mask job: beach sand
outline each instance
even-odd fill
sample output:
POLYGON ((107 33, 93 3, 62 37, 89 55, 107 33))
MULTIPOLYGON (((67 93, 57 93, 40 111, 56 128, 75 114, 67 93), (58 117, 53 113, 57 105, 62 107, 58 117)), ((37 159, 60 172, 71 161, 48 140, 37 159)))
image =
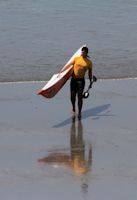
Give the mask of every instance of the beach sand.
POLYGON ((113 200, 117 199, 124 200, 133 200, 137 199, 137 110, 137 79, 124 79, 122 80, 99 80, 93 85, 93 89, 91 89, 89 98, 84 100, 82 116, 81 121, 72 119, 71 112, 71 105, 69 99, 69 81, 57 95, 52 99, 47 99, 36 94, 39 89, 44 86, 45 82, 19 83, 4 83, 0 84, 0 163, 0 200, 34 200, 41 199, 58 200, 63 199, 68 200, 73 199, 78 200, 85 199, 89 200, 92 199, 97 200, 101 199, 108 200, 113 200), (82 167, 78 166, 78 160, 83 159, 82 167))

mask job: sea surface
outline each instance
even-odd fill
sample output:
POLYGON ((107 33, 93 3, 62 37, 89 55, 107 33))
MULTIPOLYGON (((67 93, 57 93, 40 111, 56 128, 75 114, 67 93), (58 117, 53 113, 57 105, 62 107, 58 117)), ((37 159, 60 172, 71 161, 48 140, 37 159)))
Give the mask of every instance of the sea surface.
POLYGON ((59 71, 78 48, 84 44, 88 46, 90 51, 89 54, 93 63, 93 72, 99 78, 114 78, 137 77, 137 0, 71 0, 67 1, 61 0, 56 0, 52 1, 46 0, 0 0, 0 82, 19 81, 35 81, 48 80, 52 74, 59 71))

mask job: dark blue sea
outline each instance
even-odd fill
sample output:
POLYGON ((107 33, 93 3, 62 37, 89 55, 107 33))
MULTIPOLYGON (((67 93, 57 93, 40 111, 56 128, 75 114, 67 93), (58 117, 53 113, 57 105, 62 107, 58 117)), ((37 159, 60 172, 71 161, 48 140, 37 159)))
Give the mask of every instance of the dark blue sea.
POLYGON ((90 50, 89 54, 93 63, 93 72, 99 78, 114 78, 137 77, 137 0, 71 0, 67 1, 61 0, 56 0, 52 1, 46 0, 0 0, 0 82, 17 81, 35 81, 48 80, 52 74, 59 71, 78 48, 86 43, 90 50))

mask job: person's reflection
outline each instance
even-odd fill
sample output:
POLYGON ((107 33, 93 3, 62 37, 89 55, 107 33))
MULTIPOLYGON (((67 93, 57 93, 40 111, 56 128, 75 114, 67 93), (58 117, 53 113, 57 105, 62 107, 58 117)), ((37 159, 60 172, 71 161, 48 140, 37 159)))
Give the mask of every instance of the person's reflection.
POLYGON ((75 173, 82 174, 86 173, 90 170, 92 161, 92 149, 90 144, 89 146, 87 159, 86 156, 86 152, 85 143, 83 139, 83 128, 82 123, 79 119, 78 123, 78 127, 76 127, 75 118, 73 118, 72 121, 72 125, 70 131, 70 154, 60 153, 51 153, 47 156, 38 160, 38 161, 43 163, 48 164, 64 165, 71 168, 75 173))
POLYGON ((85 173, 89 171, 91 167, 92 157, 92 150, 91 145, 89 146, 88 153, 88 157, 86 160, 86 156, 85 154, 86 152, 86 148, 85 143, 83 137, 83 128, 81 120, 78 121, 78 126, 76 129, 75 118, 73 118, 72 126, 71 127, 70 135, 71 153, 72 166, 73 170, 77 173, 85 173))

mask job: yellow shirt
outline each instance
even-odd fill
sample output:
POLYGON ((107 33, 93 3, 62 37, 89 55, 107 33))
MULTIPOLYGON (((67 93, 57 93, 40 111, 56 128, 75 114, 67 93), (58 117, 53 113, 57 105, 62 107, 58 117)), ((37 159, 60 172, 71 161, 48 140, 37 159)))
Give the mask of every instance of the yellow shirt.
POLYGON ((78 56, 80 57, 75 57, 73 61, 72 62, 73 66, 74 64, 74 70, 73 74, 74 78, 84 78, 85 74, 87 70, 92 68, 92 62, 87 58, 82 57, 84 56, 78 56))

